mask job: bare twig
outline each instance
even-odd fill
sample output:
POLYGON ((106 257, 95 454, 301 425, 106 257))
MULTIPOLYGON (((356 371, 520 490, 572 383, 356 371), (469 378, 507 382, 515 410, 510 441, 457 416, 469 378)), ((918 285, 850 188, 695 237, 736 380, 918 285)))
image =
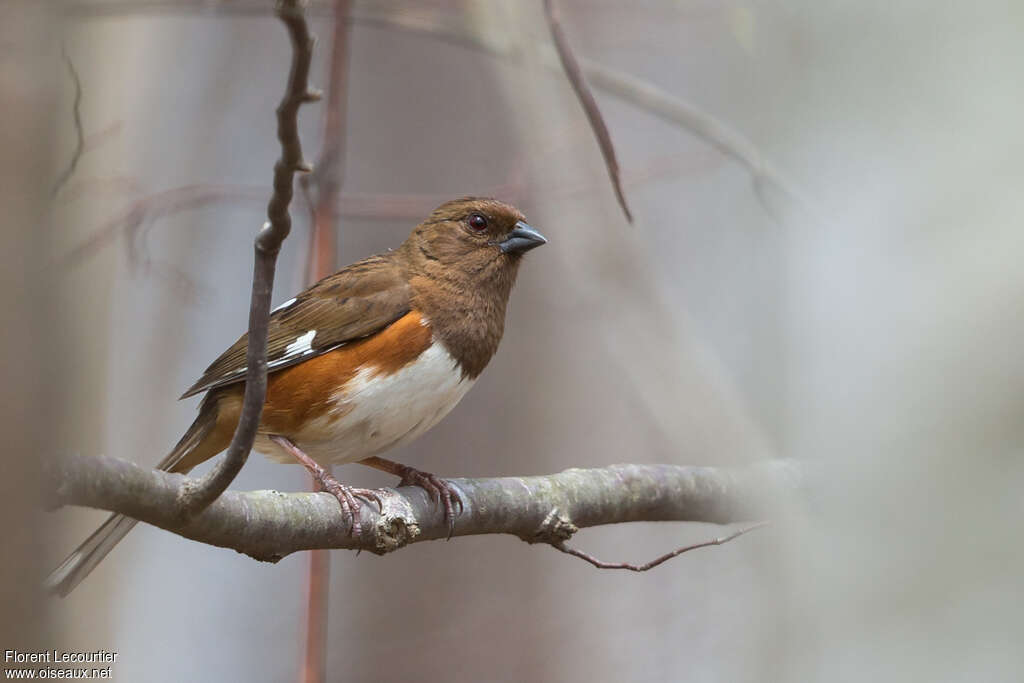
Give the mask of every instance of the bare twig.
POLYGON ((682 126, 726 155, 746 167, 751 174, 758 197, 771 213, 772 209, 762 191, 763 186, 772 187, 781 192, 799 207, 806 210, 811 205, 794 184, 783 176, 781 172, 765 159, 755 145, 735 130, 694 105, 664 91, 652 84, 587 60, 582 60, 582 68, 594 85, 658 116, 668 122, 682 126))
MULTIPOLYGON (((241 199, 263 201, 266 189, 247 186, 215 185, 187 185, 150 194, 130 203, 123 211, 107 221, 88 237, 61 258, 61 268, 72 268, 84 263, 98 251, 113 242, 121 233, 133 241, 138 239, 137 233, 145 228, 155 219, 168 216, 184 210, 194 209, 209 204, 227 201, 234 202, 241 199)), ((140 189, 130 179, 119 181, 115 179, 114 183, 127 186, 128 190, 134 193, 140 189)))
POLYGON ((679 548, 664 554, 646 563, 638 565, 622 562, 608 562, 600 560, 582 551, 568 547, 563 541, 554 541, 549 544, 561 552, 581 558, 599 569, 623 569, 638 572, 647 571, 669 560, 689 551, 710 546, 721 545, 749 532, 767 525, 769 522, 760 522, 735 531, 725 536, 679 548))
MULTIPOLYGON (((449 532, 444 512, 421 487, 401 487, 387 492, 381 514, 373 505, 363 505, 358 516, 363 532, 358 538, 349 534, 336 498, 327 493, 226 492, 201 513, 184 520, 175 509, 179 489, 188 481, 184 476, 156 471, 110 457, 71 456, 56 464, 49 472, 55 497, 53 505, 80 505, 119 512, 200 542, 233 549, 261 560, 275 561, 294 552, 316 548, 363 549, 382 555, 414 542, 446 538, 449 532)), ((572 469, 546 476, 451 480, 466 505, 457 519, 453 536, 507 533, 533 543, 565 542, 579 528, 634 521, 693 521, 723 524, 771 517, 778 504, 805 489, 803 469, 796 461, 775 460, 733 469, 663 465, 617 465, 596 469, 572 469)))
POLYGON ((274 168, 273 192, 267 208, 268 221, 256 237, 254 246, 255 256, 249 323, 246 384, 241 415, 230 445, 224 457, 200 480, 185 480, 177 493, 177 509, 182 516, 190 516, 205 508, 221 495, 243 466, 253 445, 262 412, 267 386, 267 335, 270 305, 277 257, 281 244, 291 230, 291 219, 288 210, 293 194, 293 180, 296 172, 312 170, 303 158, 297 120, 298 109, 302 103, 318 99, 318 95, 309 90, 308 77, 314 41, 310 34, 303 10, 303 4, 297 0, 284 0, 277 8, 278 15, 287 27, 292 46, 292 58, 286 91, 277 109, 278 137, 281 147, 281 155, 274 168))
MULTIPOLYGON (((157 260, 150 256, 145 244, 147 233, 158 220, 182 211, 197 209, 210 204, 243 200, 265 200, 265 188, 215 185, 188 185, 147 195, 130 203, 119 213, 102 224, 100 228, 59 259, 60 267, 70 269, 85 263, 100 250, 110 245, 122 234, 127 237, 128 261, 133 270, 143 269, 166 279, 182 293, 186 301, 193 301, 206 288, 174 264, 157 260)), ((84 179, 70 185, 64 193, 65 200, 89 187, 94 191, 121 192, 141 195, 142 189, 133 178, 84 179)))
POLYGON ((562 67, 582 106, 597 140, 618 201, 628 221, 632 224, 632 216, 623 193, 620 177, 620 170, 609 131, 599 108, 565 36, 552 0, 543 0, 545 15, 562 67))
POLYGON ((84 136, 81 113, 82 88, 80 79, 72 61, 66 52, 62 50, 62 55, 74 85, 75 93, 72 108, 73 118, 76 137, 76 146, 70 161, 68 165, 58 178, 51 191, 51 196, 55 196, 73 174, 83 153, 84 147, 84 136))

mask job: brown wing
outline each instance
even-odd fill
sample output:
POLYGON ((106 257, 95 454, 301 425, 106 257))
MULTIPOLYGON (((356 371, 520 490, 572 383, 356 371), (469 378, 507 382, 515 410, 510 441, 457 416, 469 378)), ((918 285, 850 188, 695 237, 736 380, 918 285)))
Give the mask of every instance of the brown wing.
MULTIPOLYGON (((410 288, 402 272, 394 260, 391 252, 362 260, 322 280, 276 309, 271 315, 268 333, 268 370, 272 372, 291 366, 336 348, 348 342, 369 336, 392 323, 410 311, 410 288)), ((212 388, 244 381, 246 370, 247 333, 245 334, 206 369, 201 378, 183 394, 184 398, 212 388)))

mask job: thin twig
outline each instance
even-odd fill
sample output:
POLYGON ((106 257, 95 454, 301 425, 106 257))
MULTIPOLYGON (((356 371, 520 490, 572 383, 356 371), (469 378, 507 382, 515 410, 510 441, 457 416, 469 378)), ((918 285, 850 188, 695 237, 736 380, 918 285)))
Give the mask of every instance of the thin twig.
POLYGON ((567 77, 575 92, 580 103, 584 110, 598 143, 618 201, 628 221, 632 224, 632 216, 627 204, 623 191, 620 178, 620 171, 610 134, 602 114, 565 36, 552 0, 542 0, 547 22, 561 63, 567 77))
POLYGON ((75 91, 72 109, 76 139, 76 146, 69 164, 56 181, 51 191, 51 196, 55 196, 70 178, 73 174, 83 153, 85 143, 81 114, 82 88, 80 78, 71 59, 63 49, 62 55, 74 85, 75 91))
MULTIPOLYGON (((413 486, 385 489, 383 510, 379 514, 375 505, 362 505, 359 514, 362 535, 350 535, 336 498, 326 493, 239 492, 228 490, 194 518, 184 519, 175 511, 176 496, 187 479, 182 475, 160 472, 108 456, 68 456, 49 468, 51 507, 78 505, 118 512, 200 542, 233 549, 260 560, 275 561, 292 553, 315 548, 343 548, 383 554, 415 542, 446 538, 450 531, 443 511, 423 488, 413 486)), ((568 540, 577 529, 631 521, 689 521, 722 524, 769 518, 778 514, 778 506, 809 489, 802 465, 792 460, 772 460, 737 468, 723 468, 630 464, 591 469, 570 469, 554 475, 450 480, 464 502, 464 512, 456 519, 453 537, 487 534, 510 534, 535 544, 568 540)))
MULTIPOLYGON (((158 218, 162 218, 184 210, 189 210, 220 202, 236 202, 240 200, 253 200, 264 201, 266 189, 248 186, 220 185, 187 185, 150 194, 132 202, 120 213, 107 221, 60 259, 60 268, 73 268, 83 264, 100 250, 116 240, 119 235, 124 234, 131 240, 137 239, 136 233, 158 218)), ((122 181, 115 179, 114 184, 125 186, 128 192, 137 193, 140 189, 129 178, 122 181)))
POLYGON ((654 114, 667 122, 681 126, 747 168, 752 177, 756 194, 769 213, 775 213, 763 192, 765 186, 774 187, 800 208, 808 211, 810 203, 790 180, 785 178, 780 171, 763 156, 754 144, 729 126, 692 104, 672 95, 652 84, 625 73, 614 70, 584 59, 581 66, 589 79, 598 87, 654 114))
POLYGON ((766 526, 769 522, 760 522, 755 524, 742 528, 726 536, 720 537, 707 541, 682 547, 660 556, 642 565, 638 565, 622 562, 608 562, 600 560, 582 551, 568 547, 563 541, 550 542, 550 545, 561 552, 581 558, 599 569, 623 569, 638 572, 645 572, 677 556, 695 549, 723 544, 756 529, 766 526))
POLYGON ((274 168, 273 192, 267 208, 268 221, 257 235, 254 246, 255 258, 249 321, 246 383, 241 415, 230 445, 225 455, 210 472, 201 479, 184 481, 178 493, 178 511, 184 518, 193 515, 205 508, 222 494, 243 466, 253 445, 261 416, 267 387, 267 335, 270 305, 277 258, 281 244, 291 230, 291 219, 288 210, 293 194, 294 174, 299 171, 307 172, 312 169, 303 159, 297 119, 299 105, 319 98, 307 85, 314 40, 310 35, 304 12, 304 4, 296 0, 285 0, 277 8, 278 15, 287 27, 292 46, 292 58, 286 91, 277 109, 277 133, 281 148, 281 155, 274 168))

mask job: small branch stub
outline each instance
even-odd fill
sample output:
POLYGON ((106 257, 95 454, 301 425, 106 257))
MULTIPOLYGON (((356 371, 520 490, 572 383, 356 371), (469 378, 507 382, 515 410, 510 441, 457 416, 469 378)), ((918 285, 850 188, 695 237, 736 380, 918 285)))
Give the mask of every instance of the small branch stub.
POLYGON ((558 508, 553 508, 532 536, 524 540, 530 543, 544 543, 555 545, 570 539, 579 529, 567 518, 560 514, 558 508))

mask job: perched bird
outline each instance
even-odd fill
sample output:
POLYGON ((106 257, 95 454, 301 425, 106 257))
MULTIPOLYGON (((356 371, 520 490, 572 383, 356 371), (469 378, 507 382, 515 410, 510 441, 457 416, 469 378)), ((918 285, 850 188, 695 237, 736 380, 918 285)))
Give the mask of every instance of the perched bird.
MULTIPOLYGON (((280 462, 303 462, 326 490, 337 496, 352 533, 359 534, 357 496, 380 503, 382 492, 350 487, 334 480, 321 465, 358 462, 401 476, 403 483, 424 486, 444 508, 450 528, 460 501, 456 490, 439 477, 375 456, 412 440, 440 421, 464 396, 495 353, 503 333, 506 306, 523 254, 547 241, 515 208, 493 199, 465 198, 444 203, 419 225, 398 249, 366 258, 318 282, 271 312, 268 336, 268 388, 254 449, 280 462)), ((227 448, 239 420, 245 384, 247 335, 243 336, 212 363, 182 398, 205 392, 196 420, 157 468, 183 474, 227 448)), ((72 590, 132 528, 137 520, 115 513, 47 578, 47 587, 63 596, 72 590)))

